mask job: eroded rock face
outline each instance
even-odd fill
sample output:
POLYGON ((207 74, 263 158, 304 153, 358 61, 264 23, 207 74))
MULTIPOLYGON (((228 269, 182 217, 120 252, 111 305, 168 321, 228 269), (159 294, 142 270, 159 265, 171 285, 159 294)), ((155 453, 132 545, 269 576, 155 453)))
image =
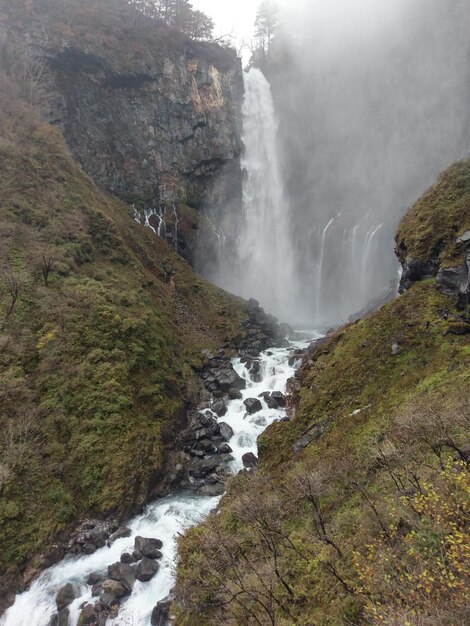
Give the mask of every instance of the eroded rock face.
POLYGON ((137 57, 127 60, 126 67, 121 60, 108 58, 105 52, 66 46, 52 51, 52 64, 61 98, 60 105, 54 113, 75 156, 93 179, 126 200, 132 194, 151 200, 149 207, 161 200, 170 202, 204 197, 207 193, 223 197, 225 181, 217 182, 217 176, 234 163, 235 174, 239 167, 238 160, 241 148, 239 137, 240 109, 243 93, 241 65, 234 52, 183 38, 175 38, 174 43, 161 39, 161 44, 153 46, 145 62, 137 57))

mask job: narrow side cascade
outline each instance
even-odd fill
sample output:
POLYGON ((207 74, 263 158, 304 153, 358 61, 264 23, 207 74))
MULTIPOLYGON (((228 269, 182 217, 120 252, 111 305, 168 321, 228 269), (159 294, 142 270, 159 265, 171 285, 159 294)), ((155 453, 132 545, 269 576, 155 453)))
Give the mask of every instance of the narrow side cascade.
POLYGON ((243 131, 242 138, 245 148, 242 159, 242 168, 244 173, 243 194, 243 210, 237 244, 235 269, 233 258, 221 258, 220 284, 242 296, 259 300, 264 308, 284 320, 290 320, 292 306, 296 292, 296 280, 289 228, 289 208, 283 185, 277 138, 278 125, 276 119, 273 99, 268 81, 260 70, 252 69, 245 76, 245 98, 243 108, 243 131))
MULTIPOLYGON (((152 610, 158 602, 167 597, 175 582, 175 566, 177 558, 177 536, 186 529, 203 521, 218 504, 220 497, 211 497, 182 492, 175 494, 149 505, 143 513, 129 522, 129 536, 118 539, 109 547, 102 548, 90 555, 77 557, 70 555, 58 564, 44 571, 26 592, 16 597, 15 603, 0 619, 0 626, 50 626, 57 611, 56 598, 57 591, 69 582, 73 587, 75 598, 67 608, 69 626, 77 626, 83 605, 94 604, 100 598, 92 596, 92 587, 86 583, 88 576, 96 571, 107 578, 107 567, 119 561, 123 553, 132 553, 136 536, 160 539, 163 543, 162 553, 157 574, 148 582, 136 581, 129 596, 122 600, 118 617, 109 617, 106 622, 109 626, 150 626, 152 610)), ((254 381, 240 358, 233 360, 234 369, 246 380, 246 388, 242 391, 240 399, 229 402, 227 414, 219 420, 229 426, 233 434, 229 442, 232 460, 226 469, 234 474, 243 468, 243 456, 248 453, 257 454, 257 439, 267 426, 286 416, 284 407, 270 408, 263 394, 276 391, 285 392, 288 379, 293 376, 297 364, 292 359, 295 349, 306 348, 309 342, 293 342, 289 347, 269 350, 260 355, 259 378, 254 381), (259 399, 262 408, 254 414, 249 414, 244 403, 249 398, 259 399)), ((319 334, 312 331, 312 338, 319 338, 319 334)))

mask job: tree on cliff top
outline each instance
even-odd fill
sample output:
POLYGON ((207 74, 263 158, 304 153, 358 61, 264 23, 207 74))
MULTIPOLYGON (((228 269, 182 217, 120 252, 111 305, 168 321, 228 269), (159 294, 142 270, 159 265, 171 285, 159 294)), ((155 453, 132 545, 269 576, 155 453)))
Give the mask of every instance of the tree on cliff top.
POLYGON ((194 39, 209 39, 213 33, 214 23, 212 19, 204 13, 198 10, 195 10, 188 0, 129 0, 129 4, 135 7, 149 17, 160 20, 176 30, 181 32, 194 39))
POLYGON ((258 46, 258 50, 260 50, 263 56, 269 54, 272 41, 279 27, 279 5, 273 0, 263 0, 258 9, 255 24, 255 36, 258 46))

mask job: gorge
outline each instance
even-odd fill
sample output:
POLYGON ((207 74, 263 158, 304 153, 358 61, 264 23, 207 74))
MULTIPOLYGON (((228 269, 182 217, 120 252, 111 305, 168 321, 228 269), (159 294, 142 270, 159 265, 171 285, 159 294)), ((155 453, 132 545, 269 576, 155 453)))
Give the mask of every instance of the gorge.
POLYGON ((257 42, 248 68, 228 43, 189 32, 178 11, 209 26, 188 2, 101 0, 0 0, 0 626, 255 626, 364 624, 461 626, 470 620, 468 549, 470 210, 470 47, 467 34, 469 6, 462 0, 359 1, 303 2, 261 3, 257 23, 257 42))

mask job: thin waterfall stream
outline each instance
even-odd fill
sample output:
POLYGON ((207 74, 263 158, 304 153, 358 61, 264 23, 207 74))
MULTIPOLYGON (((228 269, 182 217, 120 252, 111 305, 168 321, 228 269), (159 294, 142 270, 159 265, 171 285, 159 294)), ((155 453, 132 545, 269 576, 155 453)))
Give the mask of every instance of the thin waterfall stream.
MULTIPOLYGON (((26 592, 17 596, 14 604, 0 620, 0 626, 49 626, 53 617, 57 612, 56 599, 57 591, 67 583, 73 584, 76 599, 70 604, 68 626, 76 626, 83 606, 98 599, 92 597, 92 587, 86 583, 87 577, 94 572, 106 573, 108 566, 119 561, 122 554, 133 550, 136 536, 159 538, 163 543, 159 572, 148 582, 136 581, 131 594, 121 606, 118 616, 107 620, 107 626, 150 626, 152 610, 158 602, 167 597, 175 583, 175 569, 177 558, 177 538, 184 530, 201 522, 217 507, 220 497, 199 496, 193 493, 176 493, 147 506, 144 512, 130 521, 131 536, 117 540, 109 547, 105 547, 90 555, 78 557, 70 556, 58 564, 44 571, 26 592)), ((267 426, 287 416, 284 408, 271 409, 260 394, 275 391, 285 392, 288 379, 294 375, 297 363, 292 357, 295 350, 306 347, 309 342, 293 342, 287 347, 268 350, 260 355, 260 382, 254 382, 244 364, 238 358, 233 360, 234 370, 247 381, 246 389, 242 391, 242 398, 228 402, 228 413, 221 420, 232 428, 233 436, 229 442, 234 460, 230 464, 234 474, 243 468, 242 456, 249 452, 257 454, 257 439, 267 426), (253 415, 247 414, 244 399, 259 398, 262 404, 262 410, 253 415)), ((312 339, 319 338, 319 333, 311 332, 312 339)))

